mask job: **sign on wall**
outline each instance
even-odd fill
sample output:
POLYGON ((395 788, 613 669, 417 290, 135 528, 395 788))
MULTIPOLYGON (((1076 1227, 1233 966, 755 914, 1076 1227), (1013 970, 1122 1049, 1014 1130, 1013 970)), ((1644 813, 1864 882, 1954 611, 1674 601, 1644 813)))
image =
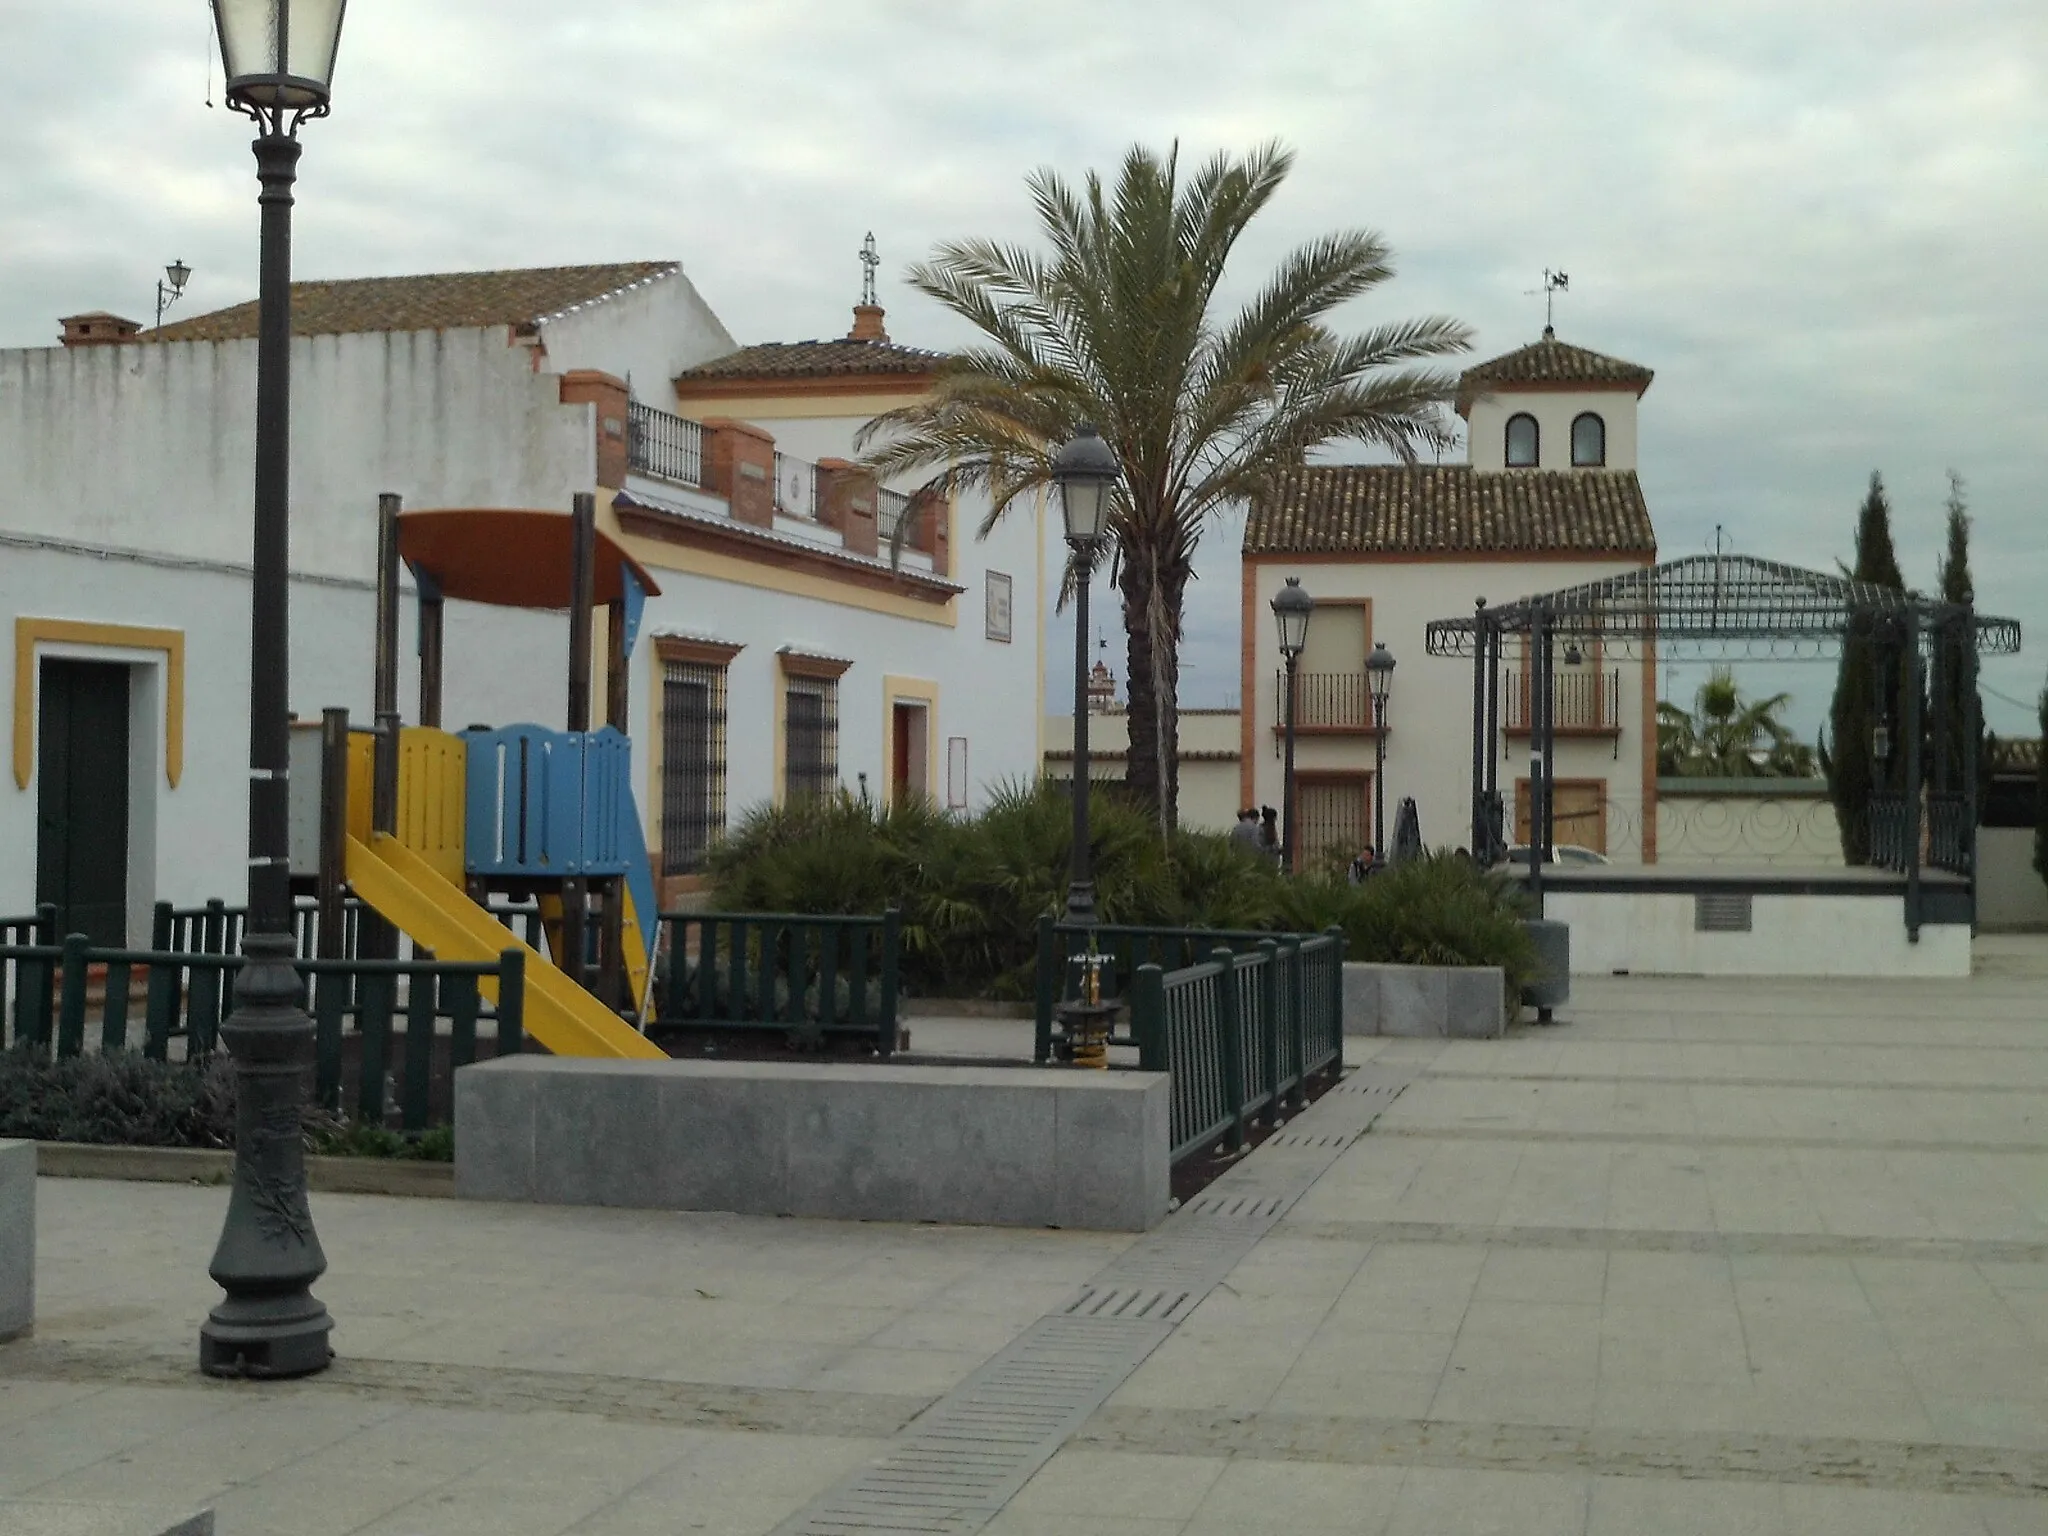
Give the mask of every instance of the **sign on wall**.
POLYGON ((985 608, 985 631, 987 640, 1010 644, 1013 637, 1013 585, 1011 575, 989 569, 986 573, 985 608))
POLYGON ((968 738, 955 736, 948 739, 947 752, 947 805, 949 809, 965 809, 968 804, 968 738))

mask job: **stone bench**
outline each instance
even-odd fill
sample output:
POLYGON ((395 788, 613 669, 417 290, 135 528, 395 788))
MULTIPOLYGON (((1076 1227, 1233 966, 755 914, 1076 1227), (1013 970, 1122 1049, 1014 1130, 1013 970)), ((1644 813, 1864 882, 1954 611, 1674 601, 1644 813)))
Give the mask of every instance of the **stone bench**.
POLYGON ((937 1222, 1142 1231, 1164 1218, 1169 1197, 1169 1084, 1164 1074, 1068 1069, 721 1061, 608 1061, 528 1055, 460 1068, 455 1077, 456 1194, 462 1198, 906 1222, 937 1222))
POLYGON ((0 1142, 0 1342, 25 1334, 32 1328, 34 1316, 35 1220, 37 1153, 35 1142, 9 1140, 0 1142))
POLYGON ((1347 1035, 1485 1039, 1502 1037, 1509 1014, 1504 970, 1496 967, 1434 967, 1346 961, 1342 969, 1343 1032, 1347 1035))

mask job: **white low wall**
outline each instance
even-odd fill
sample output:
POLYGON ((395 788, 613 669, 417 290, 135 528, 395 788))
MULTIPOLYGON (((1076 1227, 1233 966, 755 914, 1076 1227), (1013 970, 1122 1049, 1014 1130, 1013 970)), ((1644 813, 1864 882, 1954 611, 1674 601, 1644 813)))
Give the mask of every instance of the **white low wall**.
POLYGON ((1977 910, 1979 925, 1988 930, 2048 930, 2048 882, 2033 866, 2034 832, 2032 828, 1980 827, 1977 837, 1977 910))
POLYGON ((1552 891, 1546 897, 1546 915, 1570 924, 1572 971, 1581 975, 1632 974, 1817 977, 1951 977, 1971 974, 1971 931, 1965 923, 1923 924, 1918 943, 1908 941, 1902 896, 1756 893, 1752 898, 1752 929, 1748 932, 1700 932, 1695 929, 1695 897, 1690 893, 1552 891))

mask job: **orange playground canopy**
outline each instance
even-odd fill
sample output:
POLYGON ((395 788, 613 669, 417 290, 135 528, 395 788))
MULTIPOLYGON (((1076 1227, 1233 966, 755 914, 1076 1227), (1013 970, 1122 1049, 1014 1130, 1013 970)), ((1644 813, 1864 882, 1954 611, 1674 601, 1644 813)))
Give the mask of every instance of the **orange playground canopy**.
MULTIPOLYGON (((566 610, 572 605, 573 514, 531 509, 463 509, 406 510, 397 517, 400 558, 433 580, 444 597, 519 608, 566 610)), ((659 585, 601 528, 595 530, 595 603, 604 604, 626 600, 628 571, 645 595, 659 595, 659 585)))

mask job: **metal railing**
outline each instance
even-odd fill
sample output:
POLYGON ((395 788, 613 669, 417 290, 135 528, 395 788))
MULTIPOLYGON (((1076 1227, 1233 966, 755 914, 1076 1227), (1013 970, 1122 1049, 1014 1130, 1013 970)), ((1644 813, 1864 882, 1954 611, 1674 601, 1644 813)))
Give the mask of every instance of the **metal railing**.
POLYGON ((1303 1104, 1310 1077, 1342 1068, 1341 971, 1344 940, 1334 932, 1312 937, 1264 938, 1251 954, 1220 945, 1201 963, 1168 971, 1156 964, 1141 965, 1132 979, 1130 1014, 1142 1070, 1167 1072, 1170 1082, 1170 1162, 1177 1162, 1201 1152, 1219 1138, 1231 1151, 1244 1147, 1254 1119, 1279 1116, 1288 1104, 1303 1104))
POLYGON ((783 1032, 800 1045, 818 1045, 830 1036, 869 1038, 879 1056, 893 1055, 898 1033, 900 913, 894 907, 876 916, 666 911, 660 915, 659 979, 652 1028, 783 1032))
POLYGON ((1868 855, 1871 865, 1900 872, 1907 870, 1909 860, 1909 843, 1907 825, 1907 804, 1904 796, 1887 794, 1871 796, 1868 815, 1868 855))
MULTIPOLYGON (((416 1130, 449 1113, 452 1072, 476 1060, 480 1024, 494 1026, 496 1055, 517 1052, 523 1045, 524 952, 510 947, 495 962, 297 960, 297 970, 312 987, 315 1025, 315 1103, 342 1111, 346 1056, 355 1056, 354 1117, 378 1125, 392 1106, 391 1079, 396 1075, 396 1105, 404 1128, 416 1130), (402 1010, 405 1022, 395 1061, 393 1021, 402 1010), (483 996, 486 982, 496 984, 495 1007, 483 996)), ((10 1045, 61 1059, 84 1055, 89 1037, 103 1054, 134 1049, 135 981, 142 980, 141 1054, 150 1060, 170 1061, 173 1040, 182 1042, 182 1060, 199 1063, 214 1055, 242 956, 231 953, 93 948, 82 934, 72 934, 59 945, 0 946, 0 965, 9 998, 10 1045)))
MULTIPOLYGON (((1559 664, 1553 678, 1553 724, 1557 730, 1618 730, 1621 717, 1620 702, 1621 676, 1619 668, 1569 667, 1559 664)), ((1509 733, 1526 733, 1531 727, 1531 694, 1527 673, 1513 668, 1505 670, 1502 694, 1503 729, 1509 733)))
POLYGON ((636 471, 691 487, 704 486, 702 424, 636 401, 628 406, 628 466, 636 471))
POLYGON ((1931 794, 1927 795, 1927 862, 1933 867, 1963 875, 1973 873, 1973 839, 1967 798, 1960 794, 1931 794))
POLYGON ((778 451, 774 455, 775 493, 775 511, 782 515, 810 521, 818 521, 820 511, 820 472, 815 464, 778 451))
MULTIPOLYGON (((1362 670, 1355 672, 1297 672, 1295 683, 1297 729, 1323 729, 1372 730, 1374 717, 1368 674, 1362 670)), ((1275 729, 1284 729, 1286 721, 1286 676, 1284 670, 1275 670, 1275 729)))
POLYGON ((882 488, 877 494, 877 535, 879 543, 885 547, 894 542, 906 518, 910 515, 913 504, 910 496, 882 488))

